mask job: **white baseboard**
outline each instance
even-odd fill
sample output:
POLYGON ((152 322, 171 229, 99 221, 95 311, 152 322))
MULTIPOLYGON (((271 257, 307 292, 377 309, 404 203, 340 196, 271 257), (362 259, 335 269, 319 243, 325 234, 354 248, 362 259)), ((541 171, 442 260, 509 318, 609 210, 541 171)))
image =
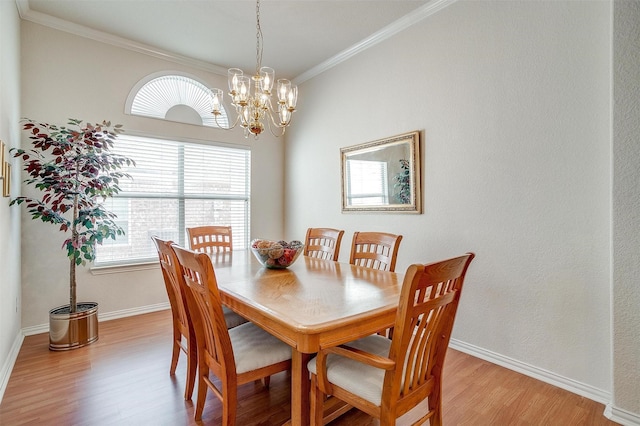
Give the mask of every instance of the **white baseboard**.
MULTIPOLYGON (((170 309, 170 306, 168 302, 129 309, 104 313, 99 311, 98 316, 98 321, 100 322, 137 315, 154 312, 162 310, 170 309)), ((28 327, 22 328, 22 335, 27 336, 43 333, 48 333, 49 329, 49 323, 28 327)))
POLYGON ((451 339, 449 346, 454 349, 498 365, 563 389, 584 397, 606 405, 611 402, 611 393, 557 374, 522 362, 482 348, 453 339, 451 339))
POLYGON ((170 305, 169 302, 165 302, 158 304, 135 308, 99 314, 99 321, 105 321, 132 316, 154 312, 164 310, 170 309, 170 305))
POLYGON ((0 371, 0 402, 2 401, 10 376, 18 356, 22 343, 24 339, 24 335, 19 332, 15 337, 15 338, 8 356, 0 371))
POLYGON ((624 426, 640 426, 640 415, 636 414, 614 407, 610 404, 607 404, 605 411, 605 416, 609 419, 624 426))

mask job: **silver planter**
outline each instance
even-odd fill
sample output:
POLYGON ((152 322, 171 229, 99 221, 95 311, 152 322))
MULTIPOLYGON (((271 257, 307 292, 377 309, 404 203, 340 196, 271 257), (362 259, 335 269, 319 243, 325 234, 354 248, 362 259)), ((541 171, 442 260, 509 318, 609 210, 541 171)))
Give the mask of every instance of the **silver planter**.
POLYGON ((52 309, 49 313, 49 349, 53 351, 61 351, 79 348, 90 344, 98 340, 98 303, 94 302, 81 302, 77 304, 78 308, 77 312, 70 313, 69 305, 65 305, 52 309))

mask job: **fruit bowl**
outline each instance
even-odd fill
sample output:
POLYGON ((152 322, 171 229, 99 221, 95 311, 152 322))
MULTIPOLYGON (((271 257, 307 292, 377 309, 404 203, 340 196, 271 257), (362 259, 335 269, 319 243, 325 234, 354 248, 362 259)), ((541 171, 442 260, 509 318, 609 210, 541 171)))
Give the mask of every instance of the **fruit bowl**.
POLYGON ((260 263, 265 267, 271 269, 283 269, 293 264, 303 251, 305 245, 301 242, 296 240, 290 242, 282 241, 273 241, 262 239, 256 239, 251 242, 251 250, 260 263))

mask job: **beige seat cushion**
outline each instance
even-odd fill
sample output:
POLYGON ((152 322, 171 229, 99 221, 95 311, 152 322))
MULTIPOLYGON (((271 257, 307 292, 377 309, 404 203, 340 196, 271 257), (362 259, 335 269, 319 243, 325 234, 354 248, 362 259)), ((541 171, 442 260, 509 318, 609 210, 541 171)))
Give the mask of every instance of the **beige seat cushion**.
MULTIPOLYGON (((377 405, 381 404, 382 389, 384 378, 384 370, 369 366, 356 361, 332 354, 327 356, 327 374, 330 382, 377 405)), ((349 343, 346 345, 388 358, 391 340, 383 336, 373 335, 349 343)), ((419 403, 407 413, 397 419, 396 426, 405 426, 412 425, 428 412, 427 398, 419 403)), ((316 375, 316 358, 314 357, 308 364, 309 371, 316 375)))
POLYGON ((292 353, 291 347, 276 338, 257 326, 250 322, 248 322, 233 328, 229 329, 229 333, 236 363, 236 372, 239 374, 250 371, 273 364, 291 359, 292 353))
MULTIPOLYGON (((327 355, 327 377, 330 382, 376 405, 380 405, 385 371, 344 357, 333 354, 327 355)), ((346 344, 351 347, 384 357, 388 357, 391 343, 391 340, 385 337, 377 335, 372 335, 346 344)), ((316 373, 316 358, 314 357, 308 364, 308 370, 314 374, 316 373)))
POLYGON ((229 329, 248 322, 248 320, 233 311, 225 306, 223 306, 223 312, 227 326, 229 329))

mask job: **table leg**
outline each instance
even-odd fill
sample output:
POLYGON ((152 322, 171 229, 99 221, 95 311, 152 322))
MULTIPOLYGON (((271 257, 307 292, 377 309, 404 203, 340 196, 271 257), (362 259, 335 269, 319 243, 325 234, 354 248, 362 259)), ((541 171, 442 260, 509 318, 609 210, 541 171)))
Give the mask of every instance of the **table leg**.
POLYGON ((291 422, 292 426, 307 426, 310 422, 310 379, 307 364, 312 355, 299 352, 295 349, 292 349, 291 395, 291 422))

